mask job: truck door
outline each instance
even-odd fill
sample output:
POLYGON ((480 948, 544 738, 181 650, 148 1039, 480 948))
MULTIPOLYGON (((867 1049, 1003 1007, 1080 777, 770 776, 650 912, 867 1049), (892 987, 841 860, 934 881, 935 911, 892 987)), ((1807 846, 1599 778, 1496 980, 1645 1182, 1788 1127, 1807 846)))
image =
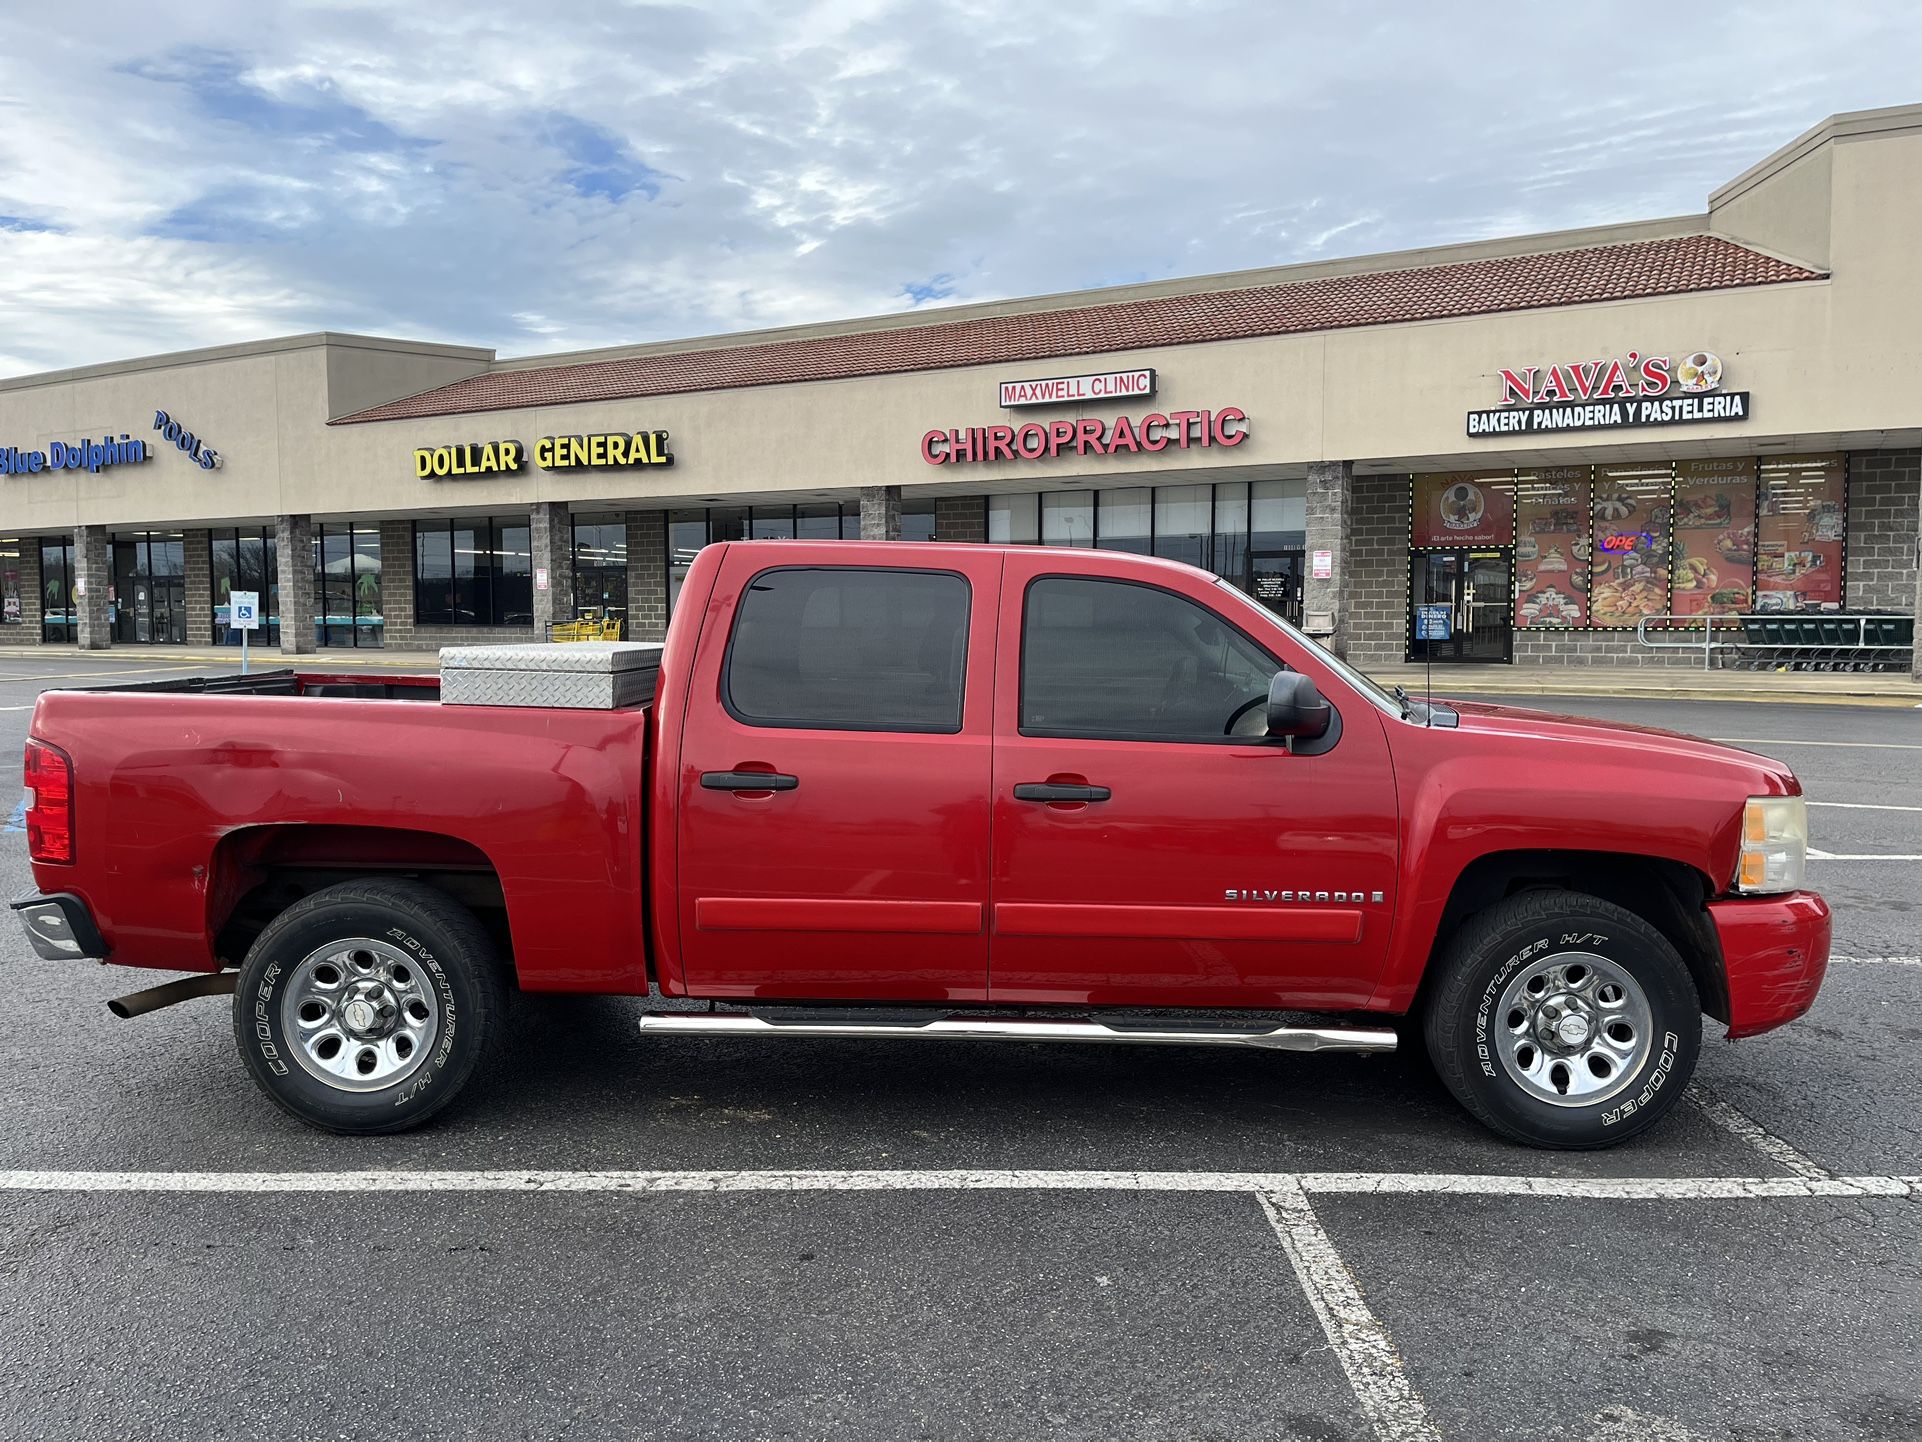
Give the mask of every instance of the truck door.
POLYGON ((860 550, 857 564, 841 546, 771 548, 731 546, 709 600, 690 683, 678 778, 680 935, 685 981, 693 995, 868 1000, 979 1000, 986 996, 989 786, 991 779, 993 656, 1001 558, 901 545, 860 550))
POLYGON ((993 810, 994 900, 990 996, 1005 1002, 1333 1008, 1363 1004, 1384 959, 1395 899, 1397 807, 1383 713, 1335 680, 1306 643, 1283 634, 1256 606, 1201 577, 1170 569, 1155 583, 1102 576, 1100 558, 1010 554, 1004 573, 993 810), (1272 676, 1290 659, 1316 679, 1338 712, 1338 735, 1296 747, 1265 736, 1265 701, 1272 676))

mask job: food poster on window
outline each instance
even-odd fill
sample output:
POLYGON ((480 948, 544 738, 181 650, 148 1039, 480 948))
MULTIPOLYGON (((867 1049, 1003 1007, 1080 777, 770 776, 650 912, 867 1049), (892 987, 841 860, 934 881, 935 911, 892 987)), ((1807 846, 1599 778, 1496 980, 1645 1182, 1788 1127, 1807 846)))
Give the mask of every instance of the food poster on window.
POLYGON ((1756 466, 1753 458, 1685 461, 1677 463, 1673 519, 1672 610, 1677 615, 1736 615, 1750 610, 1754 573, 1756 466))
POLYGON ((1845 500, 1845 462, 1839 455, 1772 459, 1761 463, 1755 563, 1756 607, 1757 611, 1796 611, 1839 607, 1842 601, 1842 560, 1846 523, 1845 500))
POLYGON ((1415 548, 1510 545, 1514 532, 1514 483, 1510 475, 1466 472, 1416 476, 1413 485, 1413 520, 1411 542, 1415 548))
POLYGON ((1533 629, 1586 626, 1591 544, 1588 521, 1590 469, 1584 466, 1546 468, 1522 472, 1516 479, 1515 558, 1516 577, 1515 626, 1533 629))
POLYGON ((1633 627, 1643 618, 1668 612, 1671 503, 1673 481, 1670 465, 1662 464, 1596 468, 1593 484, 1589 606, 1593 627, 1633 627))

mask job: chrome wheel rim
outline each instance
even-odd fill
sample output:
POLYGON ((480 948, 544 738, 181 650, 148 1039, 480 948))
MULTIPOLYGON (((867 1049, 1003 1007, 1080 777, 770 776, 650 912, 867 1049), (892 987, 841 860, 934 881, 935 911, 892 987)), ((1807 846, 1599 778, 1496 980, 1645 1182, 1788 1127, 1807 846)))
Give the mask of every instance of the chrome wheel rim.
POLYGON ((438 1035, 438 1011, 422 966, 400 949, 378 939, 361 937, 336 940, 310 953, 293 970, 282 993, 280 1021, 295 1058, 306 1072, 330 1087, 352 1092, 373 1092, 401 1083, 423 1065, 438 1035))
POLYGON ((1540 958, 1519 972, 1508 984, 1492 1017, 1490 1029, 1507 1076, 1532 1097, 1557 1106, 1587 1106, 1605 1101, 1632 1084, 1654 1048, 1653 1014, 1645 992, 1632 975, 1609 959, 1585 952, 1564 952, 1540 958))

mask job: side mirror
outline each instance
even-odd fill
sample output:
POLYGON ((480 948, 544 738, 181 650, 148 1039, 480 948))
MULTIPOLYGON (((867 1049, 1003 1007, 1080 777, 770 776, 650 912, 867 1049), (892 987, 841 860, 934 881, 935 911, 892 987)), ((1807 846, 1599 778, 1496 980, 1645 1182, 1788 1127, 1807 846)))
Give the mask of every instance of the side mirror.
POLYGON ((1332 712, 1311 678, 1302 673, 1284 670, 1276 674, 1271 683, 1267 701, 1267 735, 1312 739, 1322 737, 1329 728, 1332 712))

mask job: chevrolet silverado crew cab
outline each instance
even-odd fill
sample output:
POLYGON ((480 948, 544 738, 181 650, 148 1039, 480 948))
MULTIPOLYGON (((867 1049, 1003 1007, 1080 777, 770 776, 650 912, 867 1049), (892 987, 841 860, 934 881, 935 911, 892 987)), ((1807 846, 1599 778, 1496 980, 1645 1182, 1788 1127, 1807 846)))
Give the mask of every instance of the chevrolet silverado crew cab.
POLYGON ((1807 817, 1796 777, 1775 760, 1680 735, 1495 706, 1426 703, 1388 694, 1228 584, 1177 563, 1108 552, 913 544, 747 542, 706 547, 688 572, 664 646, 568 645, 449 650, 440 678, 274 673, 41 696, 26 749, 27 825, 36 892, 13 902, 39 955, 197 973, 112 1003, 125 1016, 194 995, 231 992, 240 1055, 268 1096, 297 1118, 337 1132, 390 1132, 416 1125, 452 1101, 497 1043, 514 990, 635 995, 643 1031, 771 1038, 995 1039, 1380 1052, 1419 1036, 1450 1091, 1502 1136, 1552 1148, 1604 1147, 1650 1128, 1677 1100, 1698 1060, 1704 1012, 1740 1038, 1784 1024, 1809 1008, 1828 963, 1830 911, 1803 883, 1807 817))

